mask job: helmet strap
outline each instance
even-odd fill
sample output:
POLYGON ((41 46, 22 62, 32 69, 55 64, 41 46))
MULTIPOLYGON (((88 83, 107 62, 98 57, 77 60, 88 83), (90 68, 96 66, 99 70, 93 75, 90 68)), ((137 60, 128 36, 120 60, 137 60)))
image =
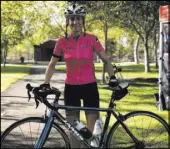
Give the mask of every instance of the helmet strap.
POLYGON ((86 35, 86 31, 85 24, 85 17, 83 17, 83 23, 84 33, 84 37, 86 35))
POLYGON ((66 27, 65 36, 66 40, 68 37, 67 30, 69 23, 68 22, 68 18, 66 18, 66 27))

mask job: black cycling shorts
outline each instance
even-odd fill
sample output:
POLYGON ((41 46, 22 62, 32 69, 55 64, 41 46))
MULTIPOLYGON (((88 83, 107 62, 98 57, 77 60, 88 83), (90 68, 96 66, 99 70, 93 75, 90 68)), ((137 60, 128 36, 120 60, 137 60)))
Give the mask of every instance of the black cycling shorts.
MULTIPOLYGON (((97 84, 96 82, 87 84, 79 85, 73 85, 65 84, 64 97, 64 99, 65 105, 72 106, 81 106, 81 98, 83 101, 83 106, 86 107, 94 107, 99 108, 99 94, 97 84)), ((75 113, 78 113, 78 115, 80 111, 72 110, 66 110, 66 115, 75 115, 75 113)), ((99 114, 98 113, 98 111, 93 111, 85 110, 86 114, 95 113, 99 114)))

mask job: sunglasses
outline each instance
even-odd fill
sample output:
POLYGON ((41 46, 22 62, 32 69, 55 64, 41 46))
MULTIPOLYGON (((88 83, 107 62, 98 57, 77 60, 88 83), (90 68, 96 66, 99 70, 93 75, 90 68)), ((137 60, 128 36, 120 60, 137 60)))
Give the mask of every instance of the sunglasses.
POLYGON ((72 21, 76 21, 75 20, 79 21, 83 19, 82 18, 81 16, 76 16, 78 17, 72 17, 68 18, 72 21))

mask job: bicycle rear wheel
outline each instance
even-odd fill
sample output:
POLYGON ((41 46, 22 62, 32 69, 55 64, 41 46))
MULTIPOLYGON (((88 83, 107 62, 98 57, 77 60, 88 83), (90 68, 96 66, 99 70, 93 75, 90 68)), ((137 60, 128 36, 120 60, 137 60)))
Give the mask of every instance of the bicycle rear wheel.
MULTIPOLYGON (((134 112, 128 113, 128 114, 124 116, 124 122, 129 129, 136 138, 144 144, 144 148, 169 148, 170 142, 169 144, 170 129, 168 123, 159 116, 153 113, 145 111, 136 111, 134 112)), ((118 121, 113 125, 113 126, 110 131, 106 142, 107 148, 136 148, 136 146, 134 142, 125 130, 118 121)))
MULTIPOLYGON (((34 146, 38 138, 39 138, 45 124, 45 120, 43 118, 37 117, 28 117, 30 118, 26 118, 14 123, 4 131, 1 137, 1 147, 2 149, 5 148, 34 148, 34 146)), ((70 148, 70 145, 69 140, 66 134, 60 126, 56 124, 53 124, 49 135, 43 146, 43 147, 48 148, 70 148)))

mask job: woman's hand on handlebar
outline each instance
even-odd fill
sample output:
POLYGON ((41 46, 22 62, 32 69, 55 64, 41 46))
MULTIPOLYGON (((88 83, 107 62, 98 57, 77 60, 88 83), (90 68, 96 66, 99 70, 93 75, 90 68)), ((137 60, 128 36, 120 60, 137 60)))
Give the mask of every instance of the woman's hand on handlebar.
POLYGON ((109 80, 108 86, 109 85, 111 87, 115 87, 119 85, 118 81, 115 76, 111 76, 109 80))
POLYGON ((50 84, 49 83, 47 84, 44 83, 39 86, 42 90, 48 90, 50 88, 50 84))

